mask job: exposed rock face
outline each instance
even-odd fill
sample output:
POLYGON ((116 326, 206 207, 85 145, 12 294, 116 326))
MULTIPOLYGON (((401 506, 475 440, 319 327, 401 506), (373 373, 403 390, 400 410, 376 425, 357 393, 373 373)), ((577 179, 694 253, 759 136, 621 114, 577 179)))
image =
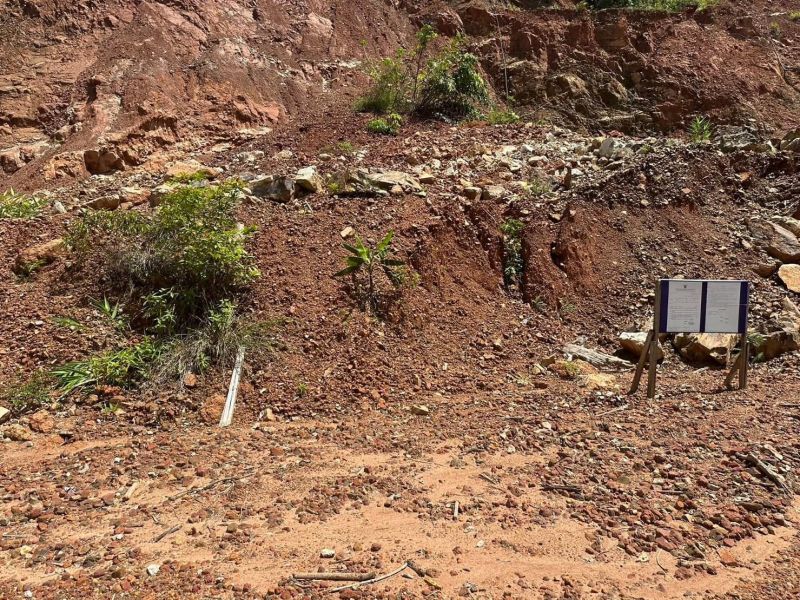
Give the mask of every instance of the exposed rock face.
POLYGON ((253 181, 250 185, 252 192, 255 196, 272 200, 282 203, 290 202, 294 197, 296 190, 295 182, 292 178, 279 176, 274 176, 270 175, 253 181))
POLYGON ((703 334, 678 334, 674 340, 674 344, 684 358, 691 363, 702 364, 712 362, 722 365, 726 365, 729 359, 731 350, 735 347, 738 339, 738 335, 726 334, 701 333, 703 334))
POLYGON ((15 270, 19 273, 24 272, 33 265, 42 266, 53 262, 66 253, 66 246, 64 240, 59 238, 45 243, 32 246, 22 251, 17 257, 15 263, 15 270))
POLYGON ((124 162, 113 150, 87 150, 84 154, 84 160, 86 169, 89 173, 94 175, 99 174, 106 174, 116 170, 124 169, 124 162))
POLYGON ((778 270, 778 275, 790 291, 800 294, 800 265, 794 264, 784 264, 778 270))
POLYGON ((759 220, 754 220, 749 221, 748 226, 754 235, 764 247, 769 255, 783 262, 794 263, 800 262, 800 242, 797 237, 789 230, 776 223, 759 220))

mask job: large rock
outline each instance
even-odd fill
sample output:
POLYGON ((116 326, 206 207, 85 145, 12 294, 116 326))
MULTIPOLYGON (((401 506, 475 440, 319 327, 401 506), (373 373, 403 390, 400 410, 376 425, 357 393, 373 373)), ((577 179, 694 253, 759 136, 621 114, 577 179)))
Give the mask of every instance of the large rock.
POLYGON ((800 242, 797 237, 789 230, 776 223, 754 219, 748 222, 748 226, 754 235, 765 248, 769 255, 783 262, 794 263, 800 263, 800 242))
POLYGON ((764 335, 758 334, 752 337, 754 344, 753 350, 755 355, 764 360, 770 360, 785 353, 797 351, 800 347, 800 333, 796 330, 792 331, 780 331, 769 333, 764 335))
POLYGON ((4 423, 6 421, 10 418, 11 415, 10 410, 2 406, 0 406, 0 424, 4 423))
POLYGON ((417 179, 410 174, 398 171, 380 171, 370 172, 362 169, 351 171, 342 171, 334 175, 329 184, 329 188, 332 193, 339 195, 385 196, 391 193, 423 193, 422 187, 417 179))
MULTIPOLYGON (((619 337, 619 341, 621 348, 638 359, 644 351, 644 348, 647 336, 647 332, 622 332, 619 337)), ((657 362, 664 359, 664 353, 659 343, 656 355, 657 362)))
POLYGON ((60 257, 65 255, 67 250, 63 239, 59 238, 45 243, 32 246, 25 249, 16 258, 14 270, 18 273, 29 272, 33 265, 40 267, 52 263, 60 257))
POLYGON ((674 340, 674 344, 684 358, 690 363, 703 364, 712 362, 722 365, 726 365, 729 359, 730 353, 737 343, 738 336, 734 334, 704 333, 700 334, 692 333, 690 334, 678 334, 674 340))
POLYGON ((308 166, 298 170, 295 176, 295 183, 297 187, 307 192, 314 193, 318 193, 322 191, 324 187, 324 182, 317 169, 315 166, 308 166))
POLYGON ((778 275, 781 280, 791 292, 800 293, 800 265, 796 264, 783 264, 778 270, 778 275))
POLYGON ((791 131, 785 135, 780 144, 780 149, 786 151, 800 152, 800 127, 791 131))
POLYGON ((793 233, 796 237, 800 237, 800 220, 792 217, 784 216, 776 216, 771 219, 772 222, 776 223, 785 229, 793 233))
POLYGON ((118 170, 124 169, 124 162, 116 152, 112 150, 103 149, 99 150, 89 150, 85 151, 83 156, 86 170, 92 175, 105 174, 118 170))
POLYGON ((573 344, 568 344, 561 350, 564 354, 578 358, 596 367, 607 370, 622 370, 630 368, 630 363, 617 357, 594 350, 573 344))
POLYGON ((292 178, 279 176, 267 176, 251 182, 250 187, 252 192, 255 196, 272 200, 282 203, 286 203, 290 201, 294 198, 296 190, 295 182, 292 178))

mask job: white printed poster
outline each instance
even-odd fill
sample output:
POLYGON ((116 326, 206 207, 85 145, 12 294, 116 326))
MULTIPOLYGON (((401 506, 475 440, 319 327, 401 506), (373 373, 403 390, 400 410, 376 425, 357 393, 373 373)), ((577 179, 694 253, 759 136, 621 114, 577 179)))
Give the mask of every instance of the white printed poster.
POLYGON ((711 333, 725 333, 738 332, 739 328, 741 297, 741 291, 742 285, 740 281, 708 281, 707 286, 706 313, 705 318, 705 331, 711 333))
POLYGON ((699 332, 701 325, 702 297, 702 281, 690 281, 670 280, 668 290, 667 317, 666 332, 699 332))

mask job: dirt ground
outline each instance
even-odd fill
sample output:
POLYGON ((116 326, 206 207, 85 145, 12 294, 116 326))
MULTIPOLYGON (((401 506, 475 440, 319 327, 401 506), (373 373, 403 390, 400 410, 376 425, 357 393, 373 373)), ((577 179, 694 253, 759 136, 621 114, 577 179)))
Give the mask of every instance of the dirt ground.
POLYGON ((0 187, 42 193, 47 207, 31 220, 0 219, 0 385, 120 346, 121 334, 97 309, 98 298, 116 293, 99 252, 85 262, 66 252, 23 274, 17 258, 33 246, 61 238, 80 215, 98 209, 151 212, 148 199, 176 165, 191 160, 249 183, 266 174, 288 176, 311 164, 325 177, 361 170, 402 172, 421 187, 347 196, 327 188, 283 203, 248 194, 235 216, 258 230, 248 247, 261 274, 240 301, 243 319, 272 323, 273 345, 247 352, 233 426, 217 427, 232 365, 211 368, 186 385, 97 388, 0 423, 0 599, 257 598, 444 598, 793 600, 800 597, 800 354, 785 347, 776 357, 754 356, 745 391, 722 386, 732 359, 692 361, 665 340, 656 398, 628 394, 636 357, 620 349, 619 333, 645 331, 652 320, 654 282, 660 277, 748 279, 751 283, 750 330, 763 336, 779 335, 800 297, 780 276, 763 223, 800 217, 798 152, 780 149, 781 138, 800 124, 800 23, 790 17, 793 1, 723 2, 713 10, 670 14, 629 11, 588 12, 569 2, 516 2, 501 11, 491 2, 201 0, 65 2, 50 0, 0 0, 0 187), (511 125, 407 120, 397 137, 371 135, 352 104, 366 83, 361 61, 390 53, 426 21, 447 36, 463 31, 497 93, 508 80, 521 120, 511 125), (420 278, 377 319, 358 309, 339 271, 348 229, 373 243, 392 230, 397 254, 420 278), (520 282, 505 285, 503 222, 522 222, 520 282), (293 577, 314 572, 395 574, 362 587, 293 577), (564 349, 572 343, 623 359, 615 368, 593 367, 564 349), (696 114, 709 115, 717 129, 708 144, 688 141, 685 127, 696 114))

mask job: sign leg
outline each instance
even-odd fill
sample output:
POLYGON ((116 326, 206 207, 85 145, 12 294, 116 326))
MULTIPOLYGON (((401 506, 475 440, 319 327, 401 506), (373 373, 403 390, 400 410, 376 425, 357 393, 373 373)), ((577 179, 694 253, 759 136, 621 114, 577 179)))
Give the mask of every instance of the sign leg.
POLYGON ((747 385, 747 374, 749 363, 749 345, 747 333, 744 333, 742 336, 740 357, 741 356, 739 376, 739 389, 746 389, 747 385))
POLYGON ((635 394, 638 390, 645 364, 650 354, 650 347, 654 334, 652 329, 647 335, 643 348, 638 361, 632 385, 628 394, 635 394))
POLYGON ((656 369, 658 366, 658 360, 655 359, 658 357, 658 337, 653 333, 653 339, 650 340, 650 349, 648 353, 650 357, 650 368, 647 374, 647 398, 656 398, 656 369))

